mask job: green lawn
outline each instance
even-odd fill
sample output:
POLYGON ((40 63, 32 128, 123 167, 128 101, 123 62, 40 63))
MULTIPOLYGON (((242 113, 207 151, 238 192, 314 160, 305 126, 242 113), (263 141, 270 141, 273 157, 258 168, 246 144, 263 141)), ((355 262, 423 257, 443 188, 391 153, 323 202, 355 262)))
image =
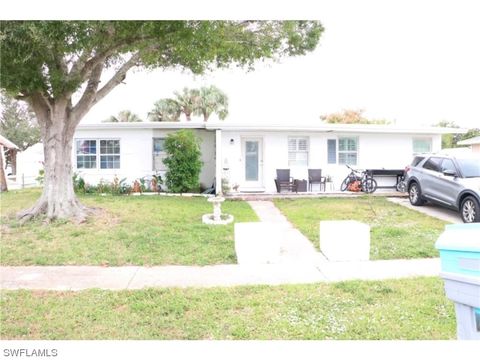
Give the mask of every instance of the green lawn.
MULTIPOLYGON (((212 205, 204 198, 195 198, 152 196, 109 196, 87 195, 79 197, 86 206, 104 209, 98 215, 90 218, 87 223, 78 225, 72 223, 59 221, 47 225, 38 220, 19 226, 14 217, 16 212, 31 205, 40 195, 39 189, 6 192, 1 194, 1 249, 0 260, 2 265, 64 265, 68 264, 87 265, 162 265, 166 264, 201 265, 236 262, 233 235, 233 224, 223 226, 203 225, 201 219, 203 214, 212 212, 212 205)), ((247 203, 239 201, 226 201, 222 207, 223 211, 234 215, 236 221, 258 221, 256 215, 247 203)))
POLYGON ((445 298, 441 279, 435 278, 414 278, 403 280, 377 281, 351 281, 332 284, 296 285, 270 287, 266 286, 202 289, 153 289, 137 291, 107 291, 93 290, 78 292, 3 291, 1 298, 1 325, 0 333, 2 339, 271 339, 454 339, 456 335, 456 325, 453 304, 445 298))
POLYGON ((275 204, 292 223, 319 249, 319 221, 324 220, 357 220, 369 224, 371 228, 371 247, 370 256, 371 260, 382 259, 417 258, 437 257, 438 253, 434 246, 435 241, 443 230, 446 223, 442 221, 422 214, 393 203, 382 197, 365 197, 354 198, 330 198, 308 199, 275 199, 275 204))

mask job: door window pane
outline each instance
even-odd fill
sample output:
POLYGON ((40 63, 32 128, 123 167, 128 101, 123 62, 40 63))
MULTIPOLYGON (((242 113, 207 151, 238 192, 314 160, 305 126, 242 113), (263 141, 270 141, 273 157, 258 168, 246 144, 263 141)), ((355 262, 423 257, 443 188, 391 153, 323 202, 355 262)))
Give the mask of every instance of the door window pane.
POLYGON ((258 151, 259 141, 246 141, 245 144, 245 175, 247 181, 258 181, 258 165, 259 155, 258 151))
POLYGON ((441 170, 441 166, 442 158, 432 157, 428 159, 423 166, 423 168, 437 172, 440 172, 441 170))

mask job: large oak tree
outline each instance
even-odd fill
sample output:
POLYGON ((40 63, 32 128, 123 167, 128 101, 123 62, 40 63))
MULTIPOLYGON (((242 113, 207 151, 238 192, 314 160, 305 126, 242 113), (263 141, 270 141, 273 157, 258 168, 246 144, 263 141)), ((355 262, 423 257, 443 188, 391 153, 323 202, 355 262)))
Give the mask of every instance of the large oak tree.
POLYGON ((45 158, 45 176, 43 194, 33 207, 20 213, 19 217, 25 220, 45 213, 48 219, 65 218, 84 219, 88 210, 78 201, 73 191, 71 157, 74 132, 79 123, 92 107, 106 96, 118 85, 124 81, 128 71, 134 67, 171 69, 182 68, 197 74, 216 67, 224 67, 231 64, 253 68, 255 60, 305 54, 315 48, 323 30, 321 23, 314 21, 2 21, 0 32, 1 59, 0 86, 18 98, 27 101, 35 113, 41 129, 45 158), (107 69, 114 73, 109 79, 103 80, 107 69))

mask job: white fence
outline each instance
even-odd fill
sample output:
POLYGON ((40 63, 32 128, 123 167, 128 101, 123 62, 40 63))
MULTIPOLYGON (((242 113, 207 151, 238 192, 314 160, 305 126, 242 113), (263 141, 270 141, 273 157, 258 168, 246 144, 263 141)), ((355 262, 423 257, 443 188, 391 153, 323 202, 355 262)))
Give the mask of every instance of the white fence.
POLYGON ((37 180, 37 176, 27 176, 24 174, 20 174, 16 175, 11 175, 7 176, 7 183, 8 189, 14 190, 17 189, 21 189, 40 186, 40 184, 37 180))

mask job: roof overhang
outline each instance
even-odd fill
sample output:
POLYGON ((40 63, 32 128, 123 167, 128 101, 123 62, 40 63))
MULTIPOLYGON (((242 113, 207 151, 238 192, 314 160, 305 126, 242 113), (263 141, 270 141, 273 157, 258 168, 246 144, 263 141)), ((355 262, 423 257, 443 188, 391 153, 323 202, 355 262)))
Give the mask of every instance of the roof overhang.
POLYGON ((16 145, 12 142, 6 138, 1 135, 0 136, 0 145, 1 145, 7 148, 12 149, 19 149, 17 145, 16 145))
POLYGON ((247 124, 243 123, 239 124, 224 122, 226 123, 206 123, 206 129, 216 129, 232 131, 258 131, 301 132, 336 133, 372 133, 395 134, 447 134, 457 133, 461 134, 466 133, 469 129, 453 128, 431 127, 418 127, 418 128, 383 125, 331 124, 320 123, 316 124, 297 124, 293 125, 285 124, 247 124))
POLYGON ((463 140, 458 142, 459 145, 473 145, 480 144, 480 136, 476 136, 478 137, 475 137, 463 140))
POLYGON ((469 129, 434 127, 405 127, 386 125, 328 124, 323 123, 313 124, 305 124, 299 123, 294 125, 290 124, 233 123, 225 122, 136 122, 134 123, 103 123, 81 124, 76 128, 79 130, 106 130, 110 129, 115 130, 123 129, 127 130, 142 129, 197 129, 214 130, 237 131, 248 132, 261 131, 284 132, 306 132, 329 133, 372 133, 395 134, 422 134, 426 135, 439 134, 465 134, 469 129))
POLYGON ((205 123, 185 122, 123 122, 119 123, 111 122, 106 123, 82 123, 78 125, 77 130, 106 130, 110 129, 114 130, 123 129, 129 130, 140 129, 205 129, 205 123))

